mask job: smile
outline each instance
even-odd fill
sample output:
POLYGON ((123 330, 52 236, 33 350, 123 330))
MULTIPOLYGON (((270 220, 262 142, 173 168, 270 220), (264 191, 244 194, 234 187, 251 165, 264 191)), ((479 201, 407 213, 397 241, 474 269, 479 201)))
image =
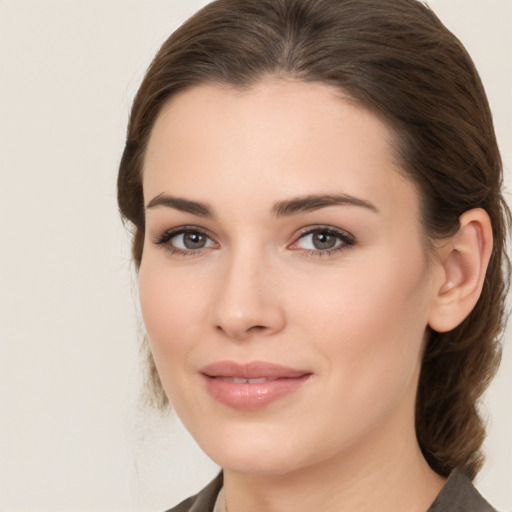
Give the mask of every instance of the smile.
POLYGON ((312 376, 310 372, 264 362, 254 362, 246 364, 240 364, 228 361, 222 361, 202 368, 200 373, 205 382, 208 393, 217 401, 231 408, 243 410, 252 410, 262 408, 275 401, 291 394, 303 386, 312 376))
POLYGON ((270 380, 264 377, 250 379, 231 377, 217 377, 217 378, 226 382, 231 382, 235 384, 241 384, 245 383, 252 384, 258 383, 267 382, 270 380))

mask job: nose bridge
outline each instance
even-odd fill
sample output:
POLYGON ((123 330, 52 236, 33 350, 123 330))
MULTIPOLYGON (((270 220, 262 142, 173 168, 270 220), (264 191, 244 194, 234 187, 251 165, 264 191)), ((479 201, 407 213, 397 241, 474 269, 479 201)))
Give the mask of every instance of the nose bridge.
POLYGON ((215 327, 231 337, 239 339, 245 338, 257 332, 268 334, 278 332, 284 326, 284 318, 283 305, 279 303, 277 291, 272 282, 272 276, 275 271, 271 262, 264 251, 255 249, 254 244, 246 243, 233 249, 226 257, 223 268, 218 277, 218 289, 213 306, 213 320, 215 327))

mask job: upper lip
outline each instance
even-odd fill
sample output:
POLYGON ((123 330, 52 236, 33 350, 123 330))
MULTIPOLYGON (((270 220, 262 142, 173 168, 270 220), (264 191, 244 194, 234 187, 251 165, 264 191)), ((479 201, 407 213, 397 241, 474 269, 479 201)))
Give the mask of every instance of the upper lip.
POLYGON ((232 361, 220 361, 205 366, 201 368, 200 372, 209 377, 226 377, 246 379, 253 379, 264 378, 268 379, 291 378, 298 378, 312 373, 302 369, 298 369, 268 362, 260 361, 256 361, 245 363, 239 363, 232 361))

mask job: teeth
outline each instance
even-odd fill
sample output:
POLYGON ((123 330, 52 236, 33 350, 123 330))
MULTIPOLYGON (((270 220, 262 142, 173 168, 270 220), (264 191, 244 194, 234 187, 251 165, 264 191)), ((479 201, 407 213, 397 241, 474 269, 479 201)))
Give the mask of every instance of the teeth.
POLYGON ((248 379, 244 378, 226 377, 221 377, 220 379, 224 381, 233 383, 238 384, 248 383, 251 384, 267 382, 267 378, 264 377, 260 378, 256 378, 248 379))

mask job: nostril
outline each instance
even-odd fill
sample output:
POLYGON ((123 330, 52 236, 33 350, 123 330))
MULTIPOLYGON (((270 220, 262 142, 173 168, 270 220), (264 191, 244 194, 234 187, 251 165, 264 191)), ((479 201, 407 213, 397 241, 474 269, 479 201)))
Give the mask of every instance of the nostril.
POLYGON ((218 331, 220 331, 236 337, 241 336, 245 336, 250 333, 260 332, 265 331, 268 327, 261 325, 255 325, 248 328, 240 329, 240 332, 236 329, 233 330, 222 326, 223 325, 218 325, 214 328, 218 331))

